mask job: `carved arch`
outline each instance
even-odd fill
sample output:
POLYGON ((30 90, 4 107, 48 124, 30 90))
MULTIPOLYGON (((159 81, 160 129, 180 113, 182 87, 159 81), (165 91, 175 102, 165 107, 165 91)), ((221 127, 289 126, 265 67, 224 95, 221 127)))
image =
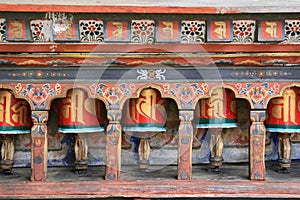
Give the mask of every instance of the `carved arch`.
POLYGON ((292 87, 298 87, 300 90, 300 83, 290 83, 288 84, 287 84, 280 88, 280 92, 279 90, 278 94, 269 95, 269 97, 267 99, 265 104, 266 104, 265 106, 267 107, 268 104, 271 99, 278 97, 282 97, 283 94, 286 89, 292 87))
POLYGON ((102 97, 97 95, 93 95, 89 89, 88 90, 88 86, 79 85, 75 86, 68 86, 64 87, 60 95, 52 96, 48 99, 47 100, 45 106, 46 108, 50 108, 51 104, 53 100, 61 98, 65 98, 66 97, 68 92, 73 89, 80 89, 87 93, 88 97, 88 98, 92 98, 97 99, 103 102, 107 110, 108 108, 108 104, 106 99, 102 97))
POLYGON ((131 92, 135 95, 127 96, 122 98, 120 104, 120 109, 123 109, 126 101, 132 98, 139 98, 141 92, 145 89, 152 88, 152 89, 156 89, 160 94, 162 98, 169 98, 175 101, 178 108, 179 109, 181 108, 180 104, 176 96, 168 95, 163 92, 163 86, 153 83, 145 83, 137 88, 134 92, 131 92))
POLYGON ((238 98, 247 100, 250 106, 252 107, 251 103, 251 99, 247 96, 245 96, 239 95, 238 91, 237 90, 234 86, 231 85, 226 83, 227 84, 221 83, 223 84, 218 84, 214 85, 209 89, 208 94, 209 95, 200 95, 194 100, 193 109, 195 110, 200 99, 203 99, 211 97, 212 93, 215 89, 222 88, 231 90, 234 94, 236 99, 237 98, 238 98))
POLYGON ((11 86, 4 85, 0 85, 0 90, 9 90, 13 93, 14 97, 18 99, 22 99, 26 101, 29 105, 31 110, 35 110, 35 108, 32 102, 29 97, 21 95, 17 93, 16 94, 15 87, 11 86))

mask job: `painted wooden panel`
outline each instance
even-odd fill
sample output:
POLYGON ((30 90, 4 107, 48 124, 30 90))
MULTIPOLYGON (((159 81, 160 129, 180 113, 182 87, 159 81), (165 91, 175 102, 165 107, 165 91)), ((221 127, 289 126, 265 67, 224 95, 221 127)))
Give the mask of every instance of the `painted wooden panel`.
POLYGON ((284 38, 284 22, 281 20, 264 20, 259 22, 258 35, 258 40, 261 41, 282 41, 284 38))
POLYGON ((180 26, 180 22, 178 21, 166 20, 162 20, 157 22, 156 33, 156 41, 159 42, 179 42, 180 40, 180 32, 179 34, 180 26))
POLYGON ((123 42, 127 41, 127 43, 130 39, 130 27, 128 22, 126 21, 108 21, 106 22, 105 31, 105 41, 118 42, 123 42))
POLYGON ((228 42, 232 41, 232 22, 228 20, 211 20, 208 22, 207 39, 208 41, 219 42, 228 42))
POLYGON ((19 19, 8 19, 6 22, 6 40, 9 41, 29 41, 29 34, 28 25, 28 21, 19 19))

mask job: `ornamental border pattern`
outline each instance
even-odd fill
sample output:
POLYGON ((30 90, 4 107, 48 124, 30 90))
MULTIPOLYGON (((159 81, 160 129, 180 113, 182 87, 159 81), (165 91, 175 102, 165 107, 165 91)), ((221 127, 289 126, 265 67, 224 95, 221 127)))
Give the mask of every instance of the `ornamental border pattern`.
MULTIPOLYGON (((248 100, 252 108, 261 109, 266 108, 268 101, 272 98, 280 96, 285 88, 291 86, 295 86, 294 83, 284 82, 268 82, 244 83, 228 82, 220 84, 216 83, 194 82, 188 83, 119 83, 115 84, 109 83, 98 83, 74 85, 61 83, 31 84, 19 83, 15 84, 13 88, 11 84, 2 84, 2 89, 13 89, 16 95, 25 99, 29 102, 33 110, 45 110, 50 109, 51 101, 56 98, 61 98, 66 94, 67 90, 74 88, 80 88, 89 93, 90 97, 100 99, 105 103, 108 110, 112 110, 121 109, 127 99, 132 98, 136 98, 143 89, 151 87, 159 90, 163 98, 171 98, 175 100, 179 109, 194 109, 199 99, 204 98, 208 98, 213 90, 220 87, 228 88, 234 92, 236 97, 248 100)), ((299 82, 296 86, 300 86, 299 82)))
MULTIPOLYGON (((129 19, 127 22, 122 19, 115 19, 117 20, 90 18, 92 19, 77 19, 73 16, 69 19, 52 19, 50 15, 46 15, 45 18, 27 20, 21 19, 12 19, 0 18, 0 42, 13 42, 22 40, 32 42, 88 42, 99 43, 122 42, 146 44, 150 44, 163 42, 194 43, 219 42, 225 41, 232 43, 279 42, 286 43, 300 43, 300 19, 271 20, 262 18, 256 20, 252 18, 228 20, 224 18, 218 19, 195 19, 191 20, 187 19, 164 19, 154 20, 150 18, 138 19, 129 19), (30 35, 23 39, 16 36, 27 33, 30 35), (17 23, 13 24, 8 22, 13 20, 25 22, 23 24, 17 23), (226 34, 226 40, 221 36, 226 34), (214 39, 209 38, 213 35, 215 35, 214 39), (255 34, 257 28, 258 34, 255 34)), ((67 16, 63 13, 59 13, 53 16, 67 16)))

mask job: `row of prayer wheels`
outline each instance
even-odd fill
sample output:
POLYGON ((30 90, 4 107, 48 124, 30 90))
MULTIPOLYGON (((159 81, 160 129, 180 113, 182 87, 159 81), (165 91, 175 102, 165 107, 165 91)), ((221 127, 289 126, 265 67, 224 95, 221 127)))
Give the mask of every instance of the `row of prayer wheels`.
MULTIPOLYGON (((75 173, 85 173, 88 165, 87 158, 88 147, 87 142, 81 134, 105 131, 106 121, 106 111, 104 103, 98 100, 89 98, 85 91, 79 89, 73 89, 68 92, 65 98, 58 99, 57 103, 58 121, 58 132, 66 134, 75 134, 76 141, 74 145, 75 155, 75 173)), ((139 138, 140 142, 138 150, 139 158, 139 168, 147 170, 149 165, 150 145, 150 138, 154 135, 160 132, 166 131, 167 113, 167 100, 161 97, 160 93, 156 89, 148 88, 141 91, 139 98, 131 98, 124 106, 124 110, 122 120, 123 131, 131 134, 139 138)), ((223 147, 222 131, 226 128, 238 127, 237 119, 236 104, 236 99, 232 91, 224 88, 220 88, 213 91, 210 98, 201 99, 198 104, 195 123, 197 128, 207 129, 210 136, 210 162, 213 172, 219 172, 223 161, 222 155, 223 147)), ((266 125, 267 131, 279 133, 279 143, 278 147, 280 171, 287 172, 291 165, 290 148, 290 134, 300 132, 300 101, 299 88, 293 87, 285 90, 282 97, 273 98, 268 104, 266 125)), ((2 137, 1 158, 0 166, 4 171, 5 174, 12 174, 14 147, 14 135, 30 133, 32 123, 29 104, 24 100, 15 98, 12 92, 4 90, 0 90, 0 133, 2 137)))

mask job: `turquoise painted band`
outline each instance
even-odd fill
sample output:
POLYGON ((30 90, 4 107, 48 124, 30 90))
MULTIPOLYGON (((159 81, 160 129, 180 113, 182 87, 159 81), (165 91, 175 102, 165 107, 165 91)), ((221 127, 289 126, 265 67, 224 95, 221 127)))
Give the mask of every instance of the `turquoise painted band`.
POLYGON ((25 126, 0 126, 0 134, 26 134, 31 132, 31 127, 25 126))
POLYGON ((125 124, 127 125, 123 125, 123 130, 126 131, 145 132, 143 131, 153 131, 157 132, 162 131, 166 131, 166 127, 165 124, 133 124, 135 125, 129 124, 131 125, 125 124))
POLYGON ((79 126, 62 126, 58 127, 58 132, 65 133, 88 133, 97 132, 101 132, 105 130, 104 127, 99 126, 95 127, 79 126))
POLYGON ((270 132, 280 132, 285 133, 283 132, 290 133, 300 133, 300 126, 296 125, 278 125, 270 124, 266 124, 266 130, 270 132))
POLYGON ((224 123, 222 124, 197 124, 196 127, 199 128, 233 128, 238 126, 237 123, 224 123))

